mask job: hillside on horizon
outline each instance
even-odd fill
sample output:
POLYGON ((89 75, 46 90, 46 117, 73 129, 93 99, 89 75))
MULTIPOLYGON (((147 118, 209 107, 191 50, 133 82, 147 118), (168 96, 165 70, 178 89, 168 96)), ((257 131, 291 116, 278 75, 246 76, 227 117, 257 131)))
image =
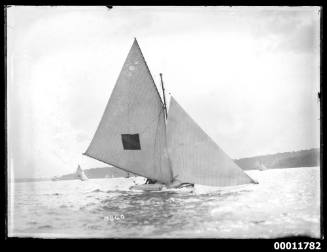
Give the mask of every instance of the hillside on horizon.
POLYGON ((247 170, 260 169, 263 167, 267 168, 265 169, 284 168, 307 167, 320 166, 320 149, 316 148, 312 149, 289 152, 287 152, 265 155, 251 157, 238 159, 234 159, 234 162, 239 165, 242 169, 247 170))
MULTIPOLYGON (((267 169, 280 168, 310 167, 317 166, 319 165, 319 157, 320 152, 319 149, 311 149, 307 150, 304 150, 289 152, 280 153, 265 155, 251 157, 238 159, 233 159, 242 169, 246 170, 250 170, 261 169, 262 165, 267 169)), ((86 175, 89 179, 98 178, 107 178, 135 176, 122 170, 118 169, 114 167, 101 167, 97 168, 84 169, 86 175)), ((64 175, 58 178, 60 180, 74 179, 78 179, 76 173, 64 175)))
MULTIPOLYGON (((320 148, 315 148, 313 149, 296 151, 256 156, 246 158, 234 159, 234 162, 239 165, 242 169, 247 170, 254 170, 258 169, 263 170, 262 168, 266 169, 285 168, 308 167, 320 166, 320 148)), ((91 168, 83 170, 85 174, 89 179, 106 178, 131 177, 136 175, 119 169, 114 167, 107 166, 105 167, 101 167, 91 168)), ((61 176, 55 177, 55 180, 72 180, 79 179, 75 172, 74 173, 66 174, 61 176)), ((51 180, 51 178, 20 178, 15 180, 15 182, 23 182, 46 181, 51 180)))

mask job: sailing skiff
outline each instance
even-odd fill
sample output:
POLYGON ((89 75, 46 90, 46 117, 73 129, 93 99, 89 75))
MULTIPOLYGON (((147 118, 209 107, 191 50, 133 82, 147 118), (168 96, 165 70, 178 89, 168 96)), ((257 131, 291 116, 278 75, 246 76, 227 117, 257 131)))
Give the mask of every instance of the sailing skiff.
POLYGON ((199 126, 187 113, 175 99, 171 96, 168 114, 166 109, 165 96, 163 92, 164 103, 162 100, 136 39, 135 38, 133 44, 128 54, 94 136, 89 146, 84 154, 90 157, 121 169, 158 182, 153 185, 143 185, 138 189, 161 190, 163 186, 170 187, 177 187, 185 183, 219 187, 246 184, 256 182, 245 173, 199 126))

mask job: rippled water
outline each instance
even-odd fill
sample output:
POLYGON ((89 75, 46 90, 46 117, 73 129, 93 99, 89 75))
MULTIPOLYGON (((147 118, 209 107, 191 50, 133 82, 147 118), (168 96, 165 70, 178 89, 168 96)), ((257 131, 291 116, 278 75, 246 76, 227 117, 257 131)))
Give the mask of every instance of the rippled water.
POLYGON ((211 188, 197 185, 193 193, 164 191, 160 192, 136 192, 128 191, 128 187, 133 185, 133 179, 142 182, 144 178, 135 178, 97 179, 85 181, 51 181, 9 184, 10 188, 8 222, 9 236, 58 237, 194 237, 239 238, 269 238, 294 235, 320 236, 320 210, 319 167, 307 168, 279 169, 261 171, 247 171, 248 174, 259 181, 258 185, 254 184, 225 188, 211 188))

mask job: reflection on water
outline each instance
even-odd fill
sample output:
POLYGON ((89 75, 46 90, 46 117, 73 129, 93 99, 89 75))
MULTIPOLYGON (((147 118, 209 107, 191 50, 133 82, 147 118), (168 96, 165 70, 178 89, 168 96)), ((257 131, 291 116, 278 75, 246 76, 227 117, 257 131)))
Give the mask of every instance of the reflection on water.
MULTIPOLYGON (((19 183, 13 184, 9 205, 9 236, 60 237, 187 237, 247 238, 260 237, 267 238, 294 235, 307 235, 313 237, 319 237, 319 220, 320 216, 319 189, 319 167, 309 168, 279 169, 263 171, 248 171, 249 175, 258 180, 258 185, 253 184, 226 188, 213 188, 196 185, 194 193, 172 191, 150 192, 128 191, 129 186, 133 185, 135 178, 123 179, 102 179, 83 181, 52 181, 28 183, 19 183)), ((137 178, 138 182, 142 182, 144 178, 137 178)))

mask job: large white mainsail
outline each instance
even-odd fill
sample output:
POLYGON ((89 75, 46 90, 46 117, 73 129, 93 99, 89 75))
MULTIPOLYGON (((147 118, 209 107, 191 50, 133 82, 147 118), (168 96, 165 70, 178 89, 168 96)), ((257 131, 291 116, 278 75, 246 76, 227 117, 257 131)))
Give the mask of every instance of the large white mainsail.
POLYGON ((212 186, 228 186, 251 183, 255 183, 252 179, 244 173, 242 169, 233 162, 233 161, 194 121, 182 108, 173 97, 171 97, 168 115, 167 128, 167 143, 169 156, 171 163, 174 179, 184 182, 212 186))
POLYGON ((166 147, 166 129, 163 106, 161 99, 136 39, 135 39, 124 64, 96 132, 87 150, 84 154, 88 156, 127 171, 165 183, 171 182, 172 178, 172 174, 170 169, 166 147))

